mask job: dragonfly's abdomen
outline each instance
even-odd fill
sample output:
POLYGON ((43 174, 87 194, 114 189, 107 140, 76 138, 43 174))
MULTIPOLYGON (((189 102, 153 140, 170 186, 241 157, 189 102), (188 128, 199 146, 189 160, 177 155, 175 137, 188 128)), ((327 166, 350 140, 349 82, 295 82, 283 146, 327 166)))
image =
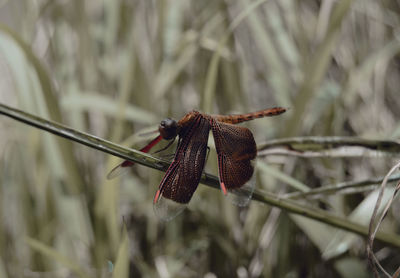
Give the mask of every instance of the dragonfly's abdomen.
POLYGON ((274 107, 276 108, 272 108, 259 111, 245 114, 233 115, 213 115, 212 117, 216 120, 220 122, 234 124, 240 123, 245 121, 249 121, 258 118, 280 115, 286 111, 286 109, 281 107, 274 107))

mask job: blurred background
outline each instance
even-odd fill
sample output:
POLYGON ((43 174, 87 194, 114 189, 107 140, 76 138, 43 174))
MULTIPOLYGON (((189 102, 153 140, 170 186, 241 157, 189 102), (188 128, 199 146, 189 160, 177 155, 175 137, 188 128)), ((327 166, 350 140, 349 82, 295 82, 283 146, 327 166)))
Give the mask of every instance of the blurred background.
MULTIPOLYGON (((111 0, 97 1, 1 0, 0 6, 0 102, 129 147, 140 149, 152 138, 138 135, 156 128, 160 120, 168 116, 177 119, 193 109, 212 114, 251 112, 274 106, 290 107, 290 111, 276 118, 260 119, 246 123, 260 145, 270 139, 298 136, 354 136, 369 139, 399 140, 400 132, 400 56, 400 1, 340 0, 199 1, 189 0, 111 0)), ((235 206, 217 190, 200 185, 186 210, 170 222, 160 221, 153 212, 152 200, 164 173, 135 164, 129 174, 107 181, 106 174, 122 160, 0 116, 0 277, 222 277, 372 277, 366 258, 365 239, 284 211, 252 201, 246 209, 235 206)), ((257 189, 279 194, 344 182, 365 180, 384 176, 399 157, 372 153, 363 153, 347 158, 298 158, 290 156, 261 156, 257 162, 257 189)), ((320 196, 312 200, 300 199, 298 203, 316 206, 368 226, 376 195, 375 186, 354 191, 320 196)), ((375 243, 376 255, 387 270, 393 272, 400 264, 399 250, 375 243)), ((394 204, 381 228, 388 233, 399 233, 399 204, 394 204)), ((213 142, 210 138, 211 151, 207 161, 207 172, 216 174, 217 164, 213 142)))

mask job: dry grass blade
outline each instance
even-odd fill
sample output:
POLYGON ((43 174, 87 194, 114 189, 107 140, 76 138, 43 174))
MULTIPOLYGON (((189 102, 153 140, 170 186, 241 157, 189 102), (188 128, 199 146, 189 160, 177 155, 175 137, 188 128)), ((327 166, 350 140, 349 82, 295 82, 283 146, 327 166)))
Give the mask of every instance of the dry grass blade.
POLYGON ((129 277, 129 256, 128 252, 129 248, 129 240, 125 225, 124 224, 122 238, 120 245, 118 249, 117 257, 114 268, 112 277, 118 278, 119 277, 129 277))
POLYGON ((229 28, 219 41, 217 48, 213 55, 207 71, 207 75, 205 84, 204 97, 204 103, 203 107, 205 112, 210 112, 212 111, 211 107, 213 102, 216 84, 218 73, 218 67, 220 60, 222 51, 225 45, 228 41, 232 33, 243 20, 250 16, 253 11, 262 4, 266 2, 266 0, 259 0, 252 3, 245 8, 236 18, 230 25, 229 28))
POLYGON ((316 88, 317 88, 325 75, 331 61, 332 53, 336 44, 341 28, 342 21, 351 10, 351 6, 354 1, 350 0, 343 0, 335 3, 324 40, 318 46, 307 66, 304 80, 299 89, 299 91, 294 100, 296 104, 296 109, 288 122, 285 134, 286 137, 294 136, 303 125, 304 115, 307 110, 307 106, 312 102, 312 99, 317 92, 316 88))
POLYGON ((87 273, 86 273, 84 269, 75 261, 62 255, 52 248, 46 245, 41 242, 31 238, 26 238, 25 240, 30 247, 38 252, 39 252, 59 262, 67 267, 71 270, 79 277, 83 278, 87 278, 92 277, 87 273))
MULTIPOLYGON (((379 273, 376 267, 377 265, 381 271, 388 277, 392 277, 381 265, 375 256, 373 250, 373 244, 380 226, 388 211, 400 188, 400 181, 397 185, 392 198, 388 202, 385 207, 381 215, 377 221, 376 221, 378 209, 380 208, 384 191, 387 184, 389 178, 394 172, 399 170, 400 162, 392 167, 392 168, 385 177, 382 183, 377 201, 372 214, 370 223, 369 227, 367 248, 368 260, 373 270, 375 277, 379 277, 379 273)), ((398 272, 399 270, 395 271, 398 272)))

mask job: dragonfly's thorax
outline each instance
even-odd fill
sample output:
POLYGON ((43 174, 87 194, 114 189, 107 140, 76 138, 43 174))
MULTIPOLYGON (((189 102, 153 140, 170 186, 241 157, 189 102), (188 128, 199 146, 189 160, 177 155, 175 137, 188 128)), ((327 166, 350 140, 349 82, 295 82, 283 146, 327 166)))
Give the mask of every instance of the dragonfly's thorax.
POLYGON ((175 138, 179 131, 178 123, 173 119, 169 118, 166 118, 160 122, 159 129, 160 135, 164 138, 162 139, 169 140, 175 138))
POLYGON ((180 119, 178 123, 178 127, 180 128, 180 131, 178 129, 178 133, 186 129, 186 127, 192 125, 192 123, 201 113, 197 111, 193 110, 185 115, 184 117, 180 119))

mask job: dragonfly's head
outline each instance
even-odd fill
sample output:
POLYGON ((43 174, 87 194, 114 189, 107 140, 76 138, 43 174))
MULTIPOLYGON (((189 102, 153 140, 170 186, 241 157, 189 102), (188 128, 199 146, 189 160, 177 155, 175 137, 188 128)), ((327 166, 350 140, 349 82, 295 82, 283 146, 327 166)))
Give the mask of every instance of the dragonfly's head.
POLYGON ((178 125, 176 121, 170 118, 166 118, 160 122, 159 129, 159 131, 164 140, 169 140, 175 138, 178 132, 178 125))

